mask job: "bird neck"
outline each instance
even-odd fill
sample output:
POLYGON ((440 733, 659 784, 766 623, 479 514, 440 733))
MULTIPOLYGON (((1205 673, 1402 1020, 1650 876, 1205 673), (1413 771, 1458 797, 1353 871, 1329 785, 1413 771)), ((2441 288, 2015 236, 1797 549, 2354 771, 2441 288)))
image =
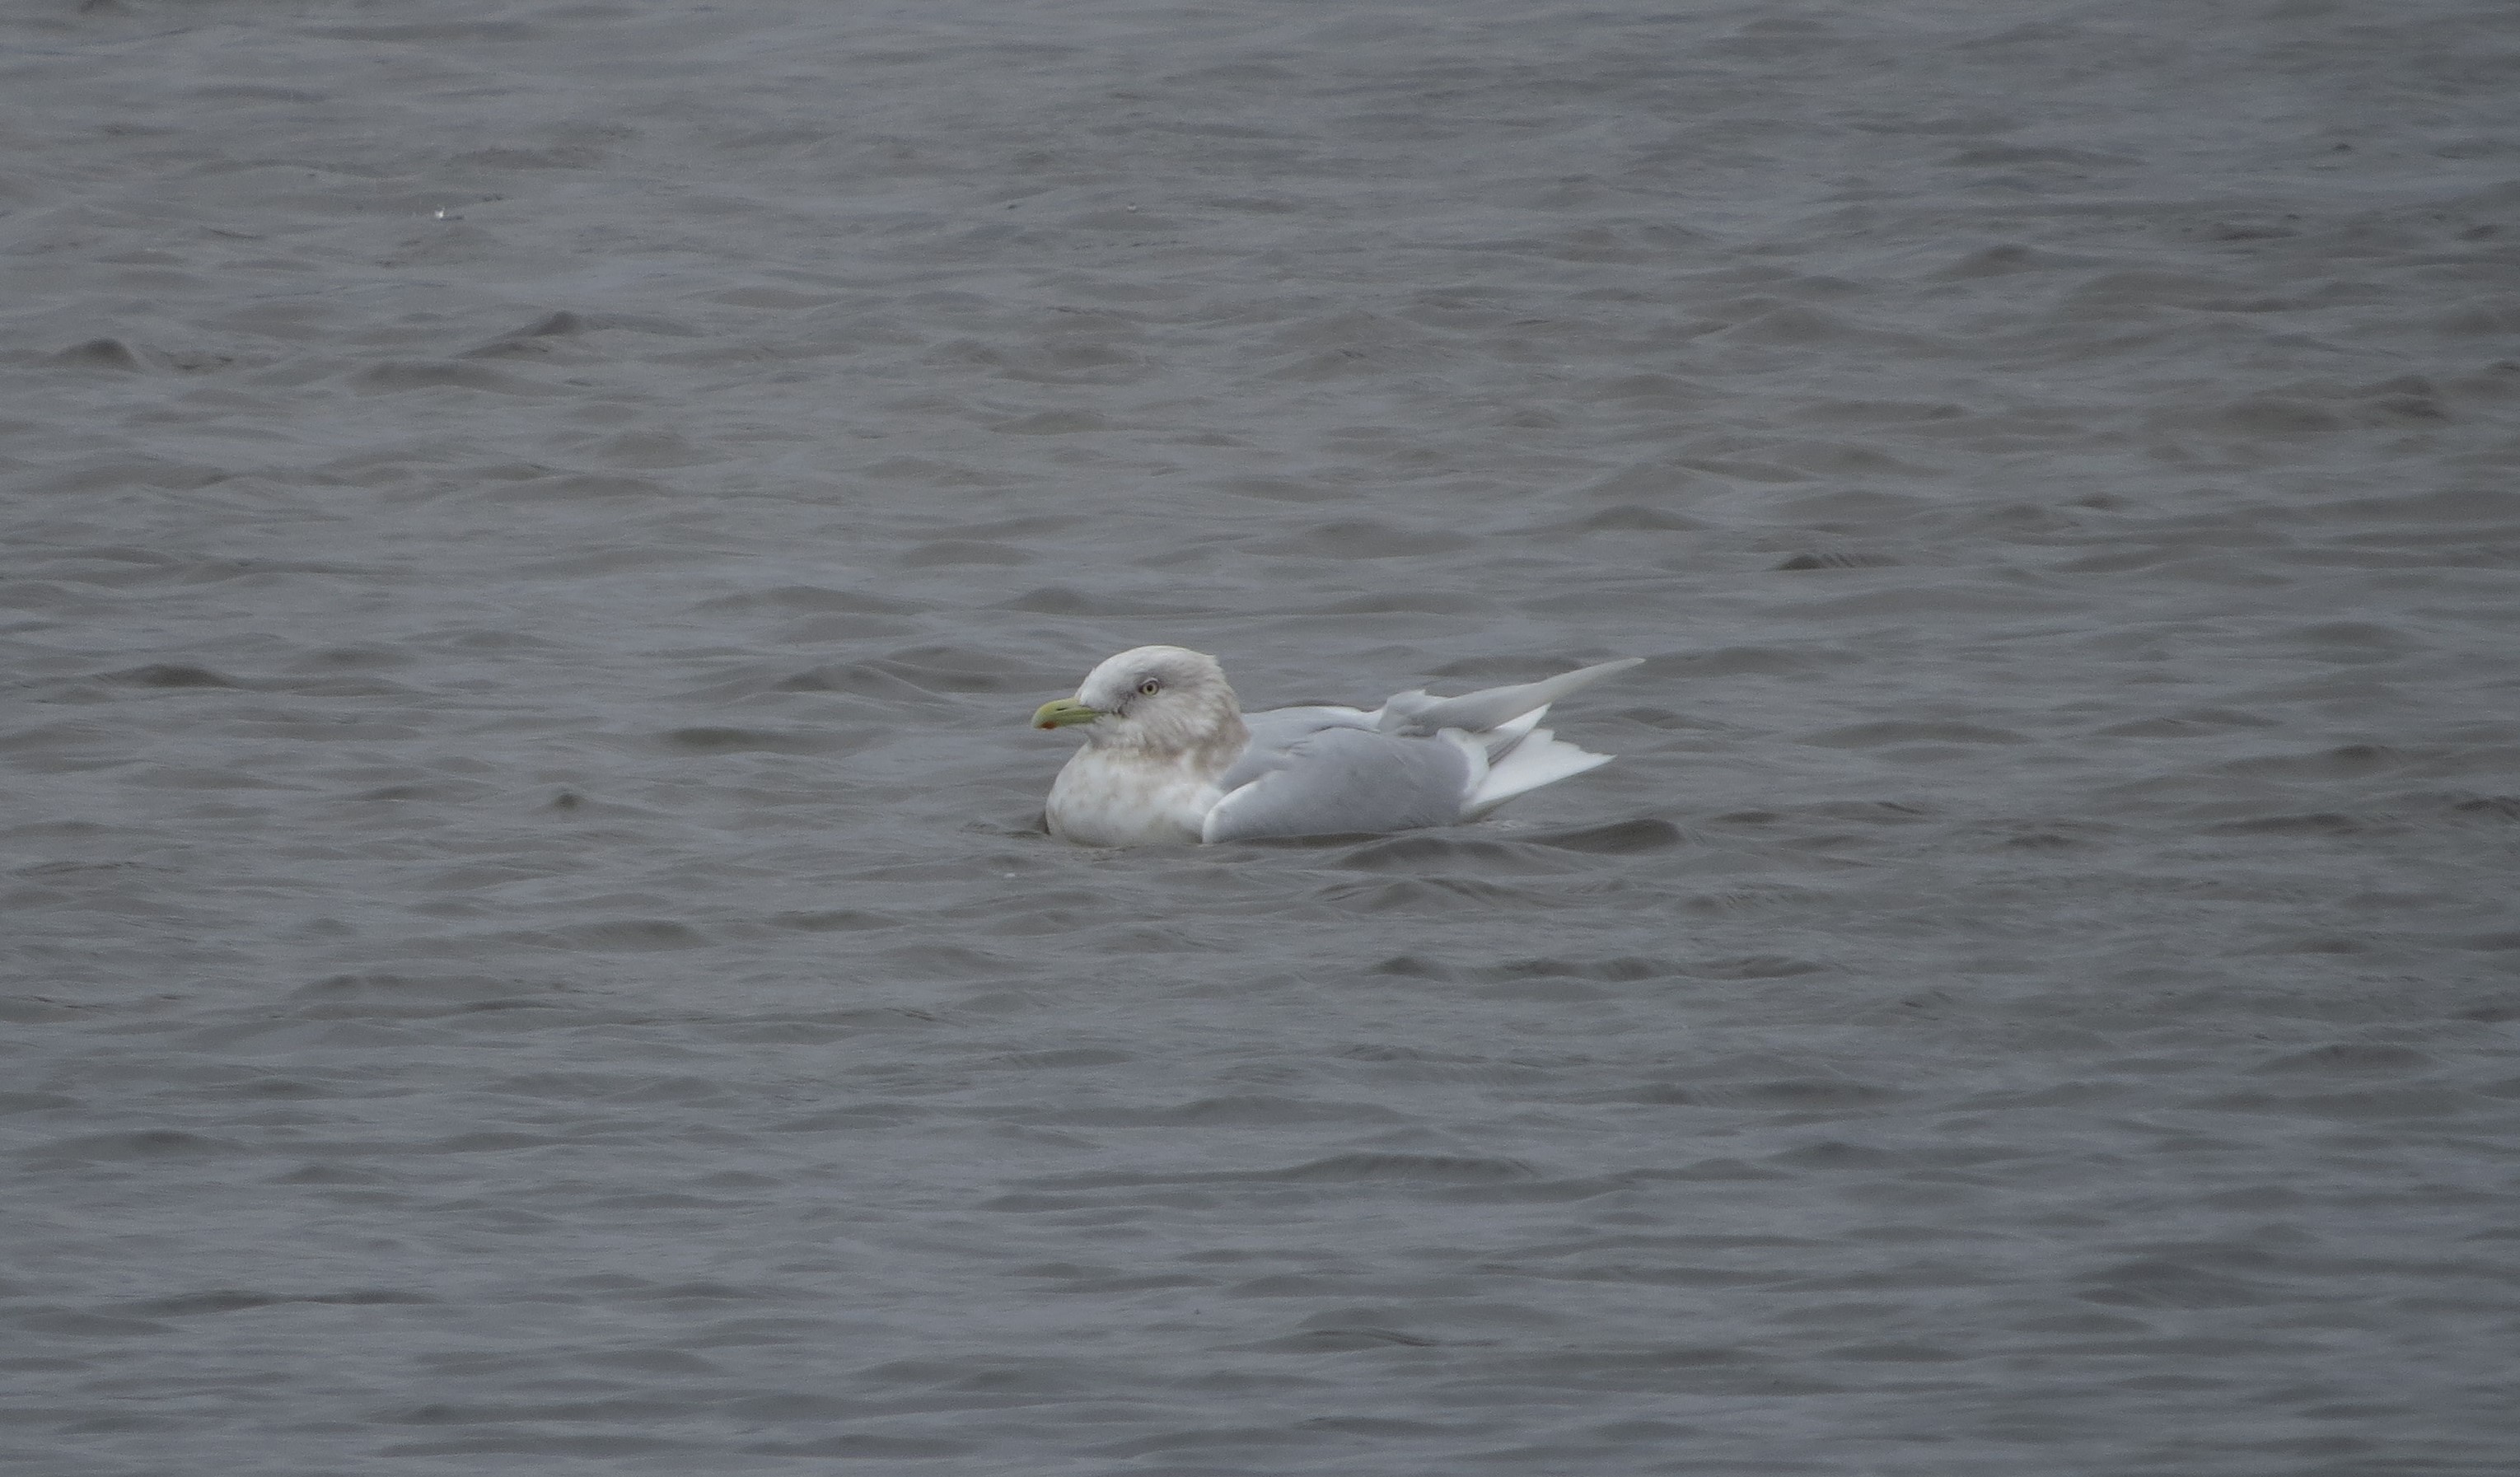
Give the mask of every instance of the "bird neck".
POLYGON ((1112 756, 1180 765, 1210 777, 1221 774, 1238 760, 1249 743, 1249 731, 1233 696, 1224 697, 1222 705, 1195 717, 1186 714, 1167 715, 1171 722, 1148 719, 1098 722, 1084 728, 1089 745, 1112 756))

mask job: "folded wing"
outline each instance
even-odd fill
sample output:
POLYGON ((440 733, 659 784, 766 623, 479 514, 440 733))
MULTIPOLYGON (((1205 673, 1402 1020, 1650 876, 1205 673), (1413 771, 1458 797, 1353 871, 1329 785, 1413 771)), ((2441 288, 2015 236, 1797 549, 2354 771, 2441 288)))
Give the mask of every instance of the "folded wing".
POLYGON ((1475 736, 1499 729, 1526 714, 1545 710, 1550 704, 1596 682, 1640 664, 1642 658, 1626 658, 1581 668, 1534 683, 1496 688, 1448 698, 1433 698, 1421 690, 1393 695, 1372 718, 1379 731, 1411 736, 1431 736, 1445 729, 1459 729, 1475 736))
POLYGON ((1487 768, 1483 751, 1453 737, 1410 738, 1375 732, 1362 723, 1371 716, 1343 709, 1326 712, 1354 714, 1350 721, 1277 722, 1306 709, 1253 715, 1253 740, 1242 757, 1218 783, 1226 794, 1204 817, 1202 839, 1208 843, 1268 837, 1392 831, 1457 824, 1487 768))
POLYGON ((1439 699, 1419 691, 1395 695, 1375 712, 1328 706, 1290 708, 1246 715, 1252 738, 1242 756, 1217 783, 1224 795, 1204 817, 1201 839, 1210 842, 1269 837, 1395 831, 1477 820, 1517 795, 1604 764, 1609 758, 1559 740, 1538 726, 1552 702, 1640 662, 1629 658, 1590 666, 1540 681, 1439 699))

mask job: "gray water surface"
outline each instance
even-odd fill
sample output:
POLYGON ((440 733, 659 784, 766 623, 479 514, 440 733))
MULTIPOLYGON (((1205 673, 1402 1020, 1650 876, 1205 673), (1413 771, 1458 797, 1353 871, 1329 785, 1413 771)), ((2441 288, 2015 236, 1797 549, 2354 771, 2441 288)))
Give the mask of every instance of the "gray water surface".
POLYGON ((0 71, 0 1454, 29 1477, 480 1472, 2259 1477, 2511 1472, 2520 1320, 2520 35, 2501 4, 1410 3, 63 3, 11 5, 0 71), (1024 724, 1107 652, 1152 641, 1215 651, 1254 706, 1469 690, 1629 654, 1647 661, 1552 715, 1565 738, 1621 758, 1470 828, 1318 843, 1098 853, 1039 833, 1039 801, 1073 740, 1024 724))

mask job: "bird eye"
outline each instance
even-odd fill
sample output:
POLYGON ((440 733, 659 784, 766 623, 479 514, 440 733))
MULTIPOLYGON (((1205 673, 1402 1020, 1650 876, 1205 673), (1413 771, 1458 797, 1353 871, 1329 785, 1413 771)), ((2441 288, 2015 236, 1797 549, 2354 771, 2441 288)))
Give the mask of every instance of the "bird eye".
POLYGON ((1151 695, 1160 691, 1162 684, 1158 679, 1149 678, 1140 683, 1136 689, 1139 694, 1145 695, 1151 695))

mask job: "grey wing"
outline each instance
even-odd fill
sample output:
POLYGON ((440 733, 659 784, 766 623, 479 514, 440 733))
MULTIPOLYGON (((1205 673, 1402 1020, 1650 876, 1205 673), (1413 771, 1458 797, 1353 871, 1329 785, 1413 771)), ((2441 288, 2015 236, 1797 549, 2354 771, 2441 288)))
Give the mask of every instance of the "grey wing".
POLYGON ((1211 842, 1269 837, 1391 831, 1459 823, 1474 779, 1471 758, 1450 739, 1402 738, 1347 723, 1254 724, 1254 739, 1240 760, 1218 782, 1226 793, 1205 817, 1202 839, 1211 842))

